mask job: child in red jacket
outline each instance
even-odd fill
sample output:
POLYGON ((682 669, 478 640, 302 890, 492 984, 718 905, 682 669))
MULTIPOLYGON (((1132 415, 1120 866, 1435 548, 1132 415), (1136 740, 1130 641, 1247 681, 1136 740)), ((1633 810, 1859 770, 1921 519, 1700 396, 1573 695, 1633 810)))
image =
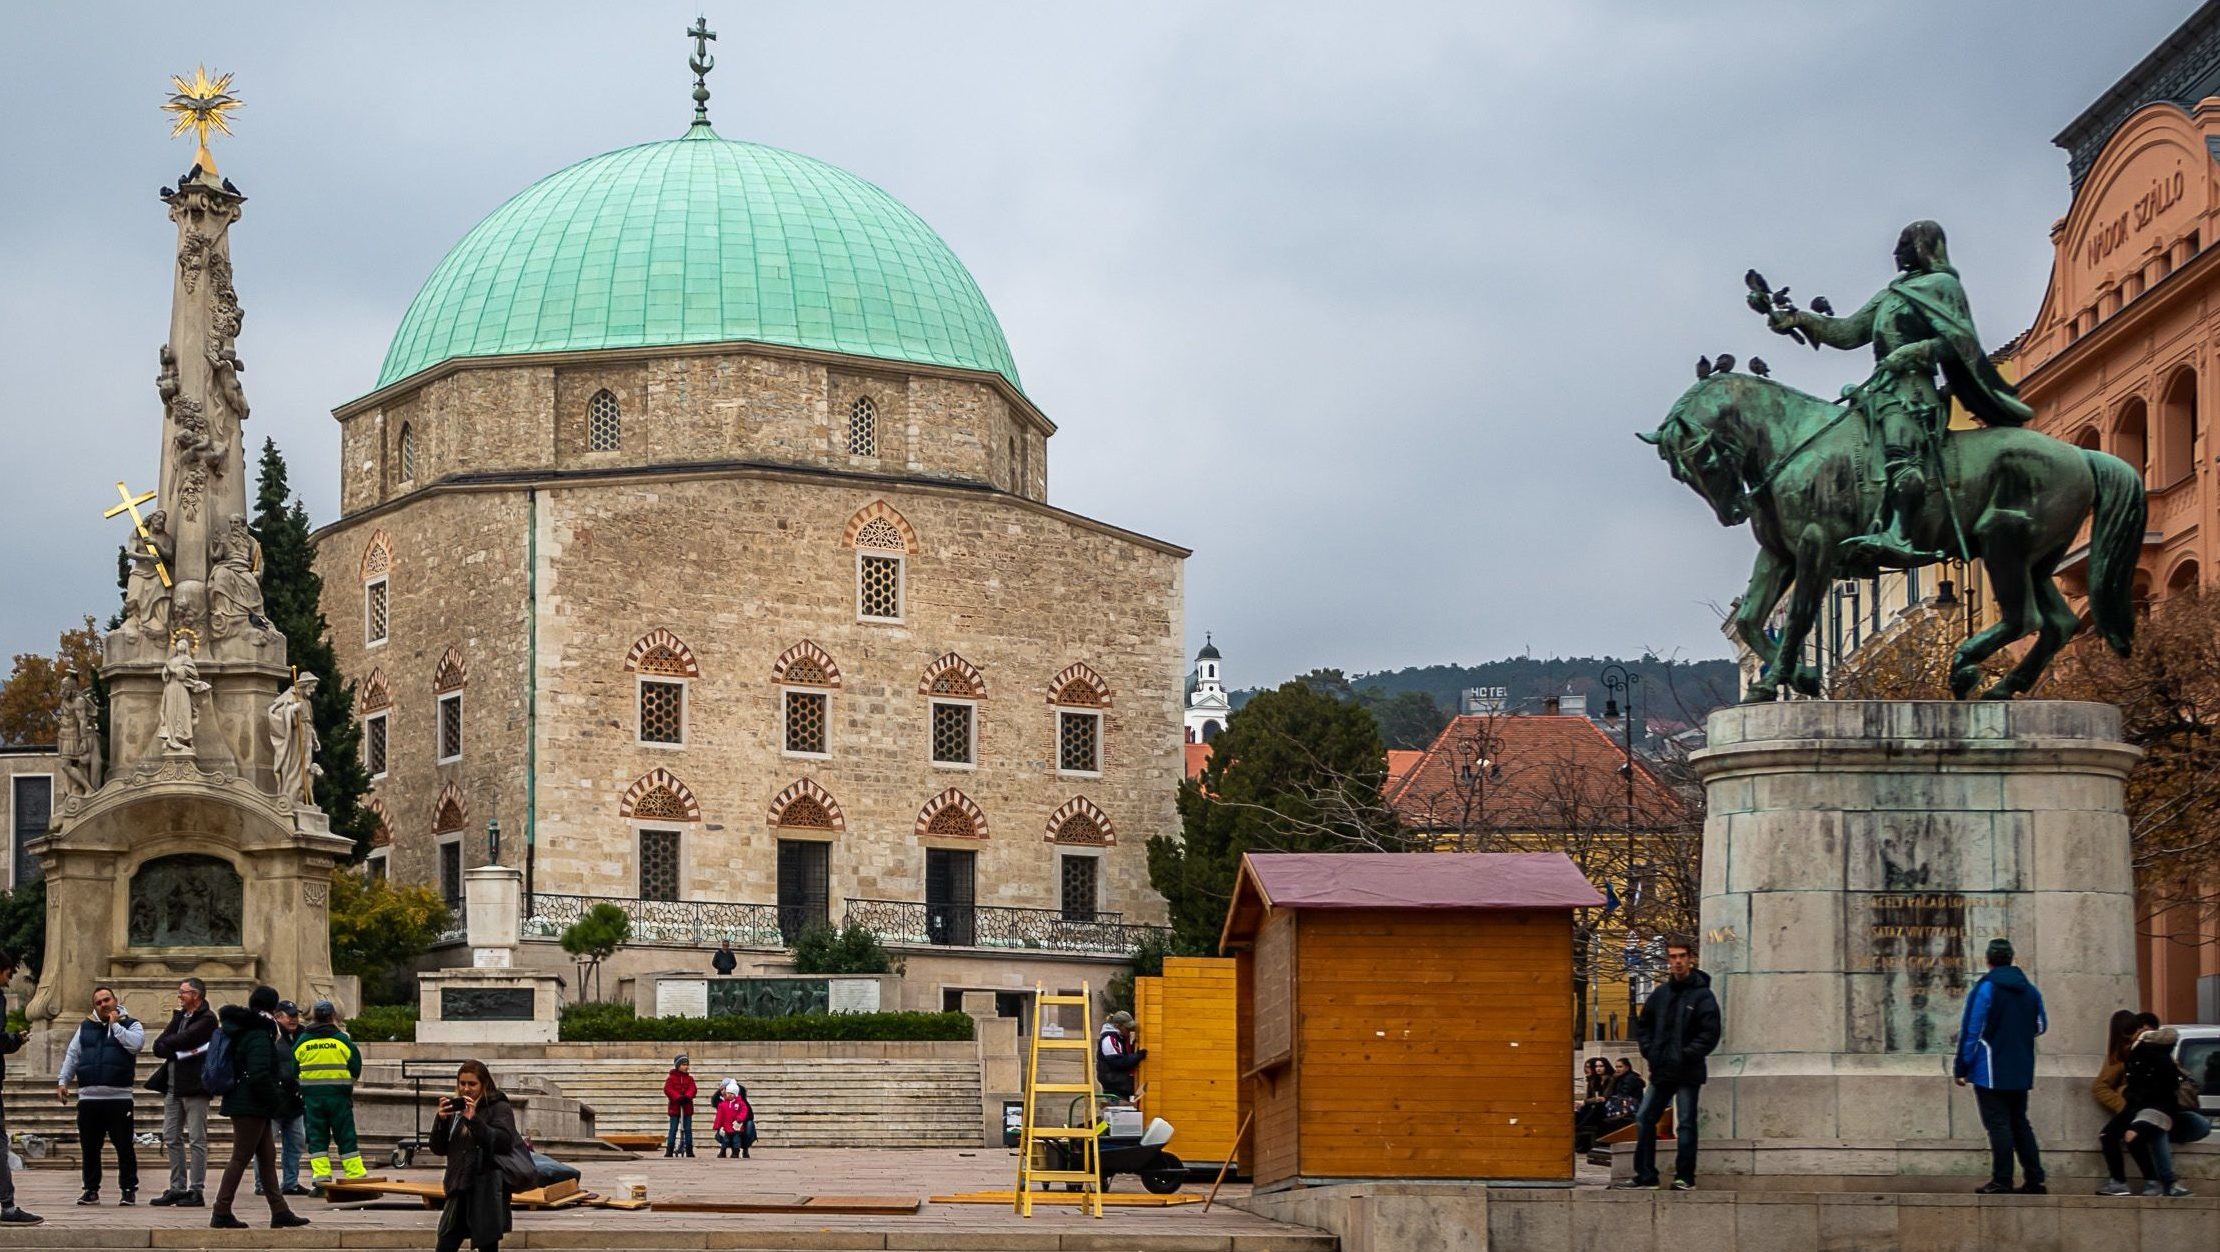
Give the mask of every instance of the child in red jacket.
POLYGON ((664 1085, 669 1123, 664 1156, 694 1156, 691 1126, 694 1099, 697 1093, 697 1083, 690 1073, 690 1057, 680 1053, 676 1058, 664 1085))
POLYGON ((715 1106, 714 1130, 720 1147, 719 1157, 747 1158, 755 1137, 752 1110, 744 1088, 728 1079, 715 1106))

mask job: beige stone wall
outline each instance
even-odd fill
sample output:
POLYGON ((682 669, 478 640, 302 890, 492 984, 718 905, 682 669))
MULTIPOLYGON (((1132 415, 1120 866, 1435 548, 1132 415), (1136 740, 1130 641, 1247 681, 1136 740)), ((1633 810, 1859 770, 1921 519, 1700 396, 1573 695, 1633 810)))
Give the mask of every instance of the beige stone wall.
POLYGON ((636 350, 572 354, 496 364, 466 363, 417 386, 339 410, 342 433, 342 511, 349 516, 454 474, 549 468, 579 470, 743 460, 987 484, 1037 500, 1046 499, 1046 424, 998 383, 956 373, 770 348, 720 349, 649 355, 636 350), (603 388, 617 397, 622 415, 622 448, 590 452, 586 437, 586 405, 603 388), (851 404, 865 395, 877 406, 879 434, 875 456, 850 455, 846 438, 851 404), (402 480, 398 440, 404 424, 415 433, 414 476, 402 480))
POLYGON ((452 785, 465 804, 466 866, 480 863, 486 819, 498 813, 511 834, 521 835, 524 804, 528 585, 526 562, 529 502, 522 491, 426 494, 400 509, 336 527, 319 538, 318 565, 324 580, 323 607, 343 673, 355 685, 358 708, 373 672, 380 674, 389 693, 387 773, 372 789, 395 835, 388 868, 397 879, 436 881, 434 818, 440 798, 452 785), (437 763, 434 675, 450 646, 459 652, 468 673, 463 691, 464 751, 460 762, 437 763), (362 551, 382 532, 395 554, 387 577, 389 630, 385 644, 365 645, 362 551))
POLYGON ((460 370, 372 406, 342 411, 345 519, 319 535, 326 612, 346 676, 360 685, 381 668, 390 693, 388 774, 374 788, 395 835, 389 869, 399 880, 436 880, 434 816, 449 785, 467 803, 466 852, 476 862, 488 813, 501 816, 507 848, 521 852, 527 792, 537 795, 537 891, 636 895, 638 826, 681 829, 683 896, 770 904, 777 896, 771 800, 797 779, 813 779, 838 801, 846 828, 832 836, 833 917, 846 897, 921 901, 925 842, 915 832, 921 807, 954 786, 986 813, 987 839, 937 842, 977 851, 977 903, 1046 908, 1058 904, 1057 849, 1045 836, 1051 813, 1082 796, 1112 822, 1099 906, 1133 921, 1162 921, 1164 904, 1147 883, 1145 839, 1177 829, 1183 653, 1182 552, 1006 494, 1013 484, 1044 495, 1046 426, 991 385, 971 380, 753 350, 668 355, 570 354, 559 361, 460 370), (899 511, 917 533, 902 624, 856 621, 856 553, 842 541, 851 516, 879 500, 899 511), (784 756, 774 661, 804 638, 826 649, 840 668, 828 760, 784 756), (676 748, 638 742, 637 676, 624 666, 633 642, 659 627, 683 639, 701 668, 687 690, 688 743, 676 748), (954 650, 985 676, 974 770, 932 766, 920 676, 930 660, 954 650), (1100 778, 1059 775, 1048 680, 1074 661, 1090 665, 1110 686, 1100 778), (463 761, 436 764, 433 672, 450 646, 468 665, 463 761), (681 779, 701 811, 696 822, 628 822, 620 811, 627 788, 659 766, 681 779), (388 643, 365 647, 360 559, 381 530, 393 545, 388 643), (584 406, 606 387, 625 413, 622 451, 587 451, 584 406), (846 451, 847 406, 860 394, 879 407, 879 456, 853 457, 846 451), (533 487, 434 485, 463 471, 540 471, 533 487), (404 415, 416 436, 412 490, 397 493, 395 440, 404 415), (527 708, 537 682, 536 792, 526 770, 527 708), (525 555, 537 544, 537 668, 529 664, 533 592, 525 555), (712 460, 789 463, 808 469, 683 466, 712 460), (668 467, 648 476, 599 473, 650 464, 668 467))
POLYGON ((987 815, 985 841, 932 841, 978 851, 978 903, 1038 907, 1056 905, 1056 849, 1044 837, 1051 812, 1080 795, 1108 813, 1118 837, 1106 855, 1103 908, 1156 920, 1162 904, 1147 884, 1143 840, 1174 828, 1179 764, 1178 559, 1008 500, 921 490, 871 491, 770 476, 568 488, 542 493, 540 889, 634 895, 636 836, 617 813, 626 788, 658 766, 685 781, 702 814, 686 831, 683 878, 692 897, 769 903, 775 900, 775 844, 768 816, 773 797, 799 778, 813 779, 837 800, 846 822, 831 859, 835 897, 921 900, 924 842, 914 833, 921 807, 950 786, 964 791, 987 815), (908 558, 906 623, 893 626, 855 621, 855 552, 841 542, 849 517, 878 499, 896 507, 919 533, 920 550, 908 558), (688 743, 680 749, 638 742, 637 678, 623 663, 635 640, 659 627, 686 641, 702 672, 688 687, 688 743), (832 698, 829 760, 785 756, 773 666, 781 652, 807 638, 839 664, 842 685, 832 698), (921 677, 929 662, 953 650, 979 669, 989 688, 978 709, 978 766, 968 770, 931 765, 921 677), (1111 687, 1100 779, 1058 775, 1048 680, 1074 661, 1089 664, 1111 687))

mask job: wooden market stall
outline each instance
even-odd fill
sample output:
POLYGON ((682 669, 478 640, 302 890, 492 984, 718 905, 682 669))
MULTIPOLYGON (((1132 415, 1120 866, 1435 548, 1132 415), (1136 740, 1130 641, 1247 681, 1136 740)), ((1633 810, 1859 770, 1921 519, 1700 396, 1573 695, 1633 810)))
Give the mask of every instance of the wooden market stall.
POLYGON ((1240 1160, 1260 1190, 1354 1179, 1570 1181, 1573 1170, 1572 1129, 1563 1080, 1574 1064, 1572 908, 1601 906, 1603 899, 1565 855, 1553 852, 1253 854, 1244 857, 1221 946, 1237 958, 1239 1060, 1244 1112, 1255 1114, 1240 1160))

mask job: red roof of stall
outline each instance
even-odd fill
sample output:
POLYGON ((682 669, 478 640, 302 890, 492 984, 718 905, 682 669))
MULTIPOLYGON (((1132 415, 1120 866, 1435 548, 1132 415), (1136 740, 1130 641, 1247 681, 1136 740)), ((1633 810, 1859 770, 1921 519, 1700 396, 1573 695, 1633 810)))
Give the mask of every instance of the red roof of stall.
POLYGON ((1540 909, 1601 906, 1605 899, 1562 852, 1502 853, 1415 853, 1248 854, 1244 858, 1223 938, 1231 940, 1249 896, 1268 909, 1397 909, 1420 910, 1540 909))

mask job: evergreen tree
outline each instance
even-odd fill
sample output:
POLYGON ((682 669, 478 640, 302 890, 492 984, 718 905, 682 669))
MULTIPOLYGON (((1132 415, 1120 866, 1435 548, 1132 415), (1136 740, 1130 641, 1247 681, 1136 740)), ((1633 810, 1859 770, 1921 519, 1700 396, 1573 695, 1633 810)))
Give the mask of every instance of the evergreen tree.
POLYGON ((1365 708, 1325 693, 1308 679, 1297 679, 1257 696, 1230 717, 1200 778, 1184 783, 1178 801, 1183 835, 1149 839, 1148 850, 1151 883, 1167 899, 1177 952, 1215 953, 1243 853, 1251 850, 1293 852, 1402 850, 1404 846, 1393 811, 1380 797, 1385 778, 1385 751, 1376 722, 1365 708))
POLYGON ((258 490, 251 530, 262 546, 261 582, 268 619, 287 639, 289 659, 299 673, 315 672, 321 680, 312 701, 313 722, 321 747, 317 761, 324 773, 313 783, 316 803, 329 817, 332 832, 354 841, 356 861, 368 853, 376 828, 375 816, 362 804, 371 783, 361 756, 360 729, 354 715, 354 685, 342 680, 320 607, 321 577, 315 572, 309 521, 303 505, 290 491, 286 463, 273 441, 266 438, 260 461, 258 490))

